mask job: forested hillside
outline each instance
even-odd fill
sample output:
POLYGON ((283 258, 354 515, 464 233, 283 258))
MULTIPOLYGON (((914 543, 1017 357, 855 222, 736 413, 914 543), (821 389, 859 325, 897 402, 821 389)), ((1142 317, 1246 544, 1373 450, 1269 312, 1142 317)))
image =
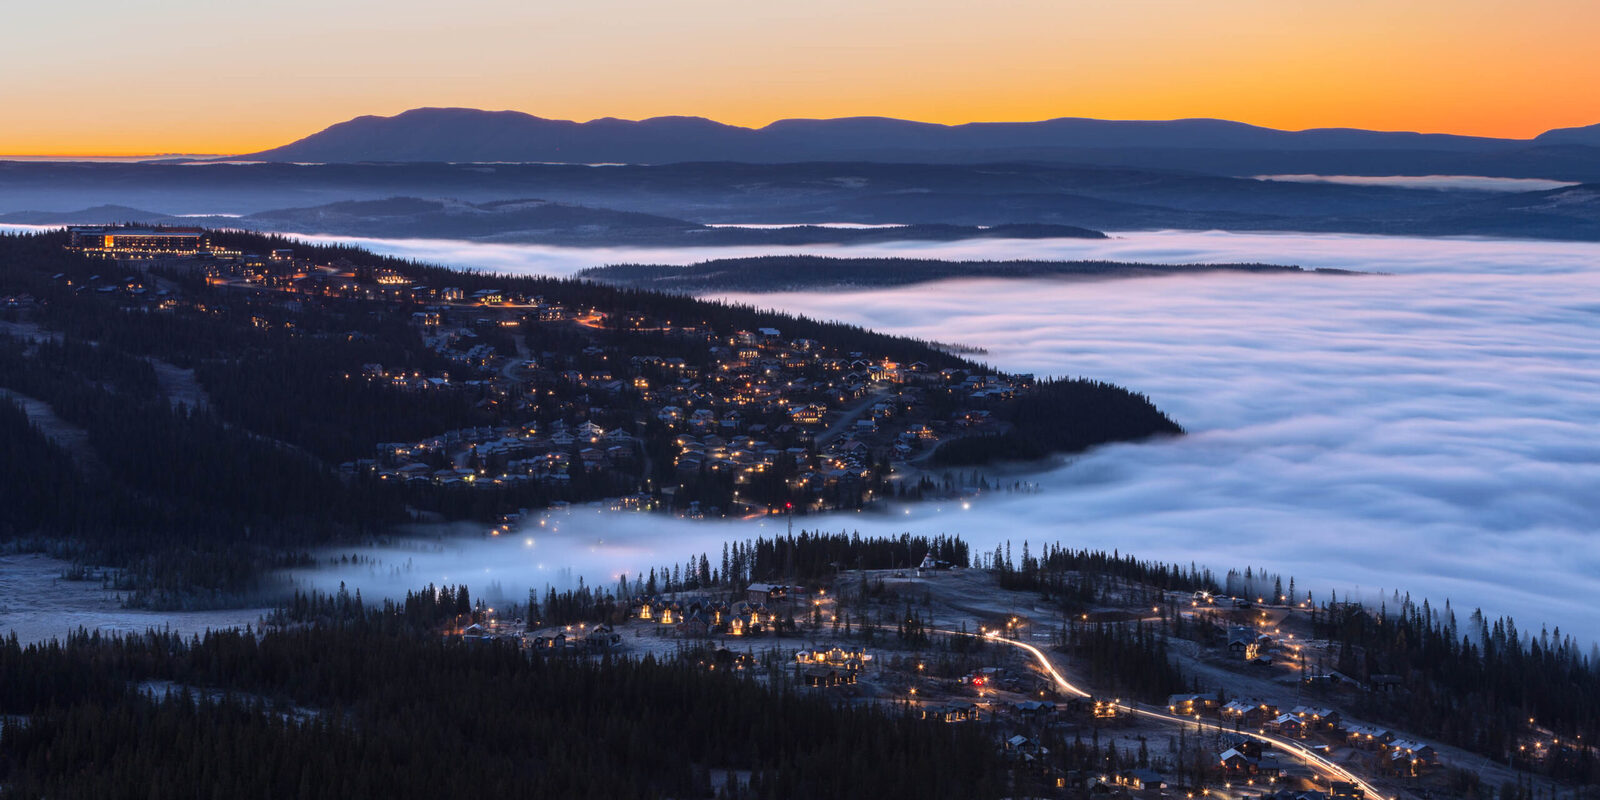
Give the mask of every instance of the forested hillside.
POLYGON ((358 596, 318 602, 323 621, 269 632, 235 631, 190 641, 158 632, 118 639, 79 635, 64 643, 21 647, 14 638, 0 645, 0 714, 27 719, 0 736, 0 782, 9 798, 329 797, 450 798, 514 797, 597 798, 709 797, 784 798, 796 797, 957 799, 999 797, 1005 785, 1001 756, 976 726, 931 725, 893 707, 840 705, 792 687, 777 668, 768 681, 683 660, 629 659, 576 660, 525 654, 514 645, 442 640, 431 627, 459 612, 454 591, 414 596, 404 607, 362 608, 358 596))

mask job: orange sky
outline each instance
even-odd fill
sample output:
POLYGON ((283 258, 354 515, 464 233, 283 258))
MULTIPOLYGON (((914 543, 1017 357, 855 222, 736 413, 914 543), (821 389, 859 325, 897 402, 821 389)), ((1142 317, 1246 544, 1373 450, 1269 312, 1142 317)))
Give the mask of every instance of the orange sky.
POLYGON ((1592 52, 1600 31, 1600 3, 1593 0, 1029 0, 811 0, 803 4, 757 0, 591 0, 561 5, 515 0, 274 0, 263 5, 192 0, 64 0, 0 12, 0 154, 241 153, 283 144, 350 117, 431 105, 520 110, 546 117, 575 119, 690 114, 751 126, 786 117, 880 115, 949 123, 1076 116, 1151 119, 1218 117, 1283 128, 1339 126, 1529 137, 1550 128, 1600 123, 1600 61, 1592 52))

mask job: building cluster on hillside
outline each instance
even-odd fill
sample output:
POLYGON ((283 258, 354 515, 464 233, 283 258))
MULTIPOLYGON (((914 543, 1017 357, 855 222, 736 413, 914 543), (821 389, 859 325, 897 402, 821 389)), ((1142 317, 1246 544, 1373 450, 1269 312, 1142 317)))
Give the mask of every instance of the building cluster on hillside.
MULTIPOLYGON (((1313 705, 1297 705, 1285 711, 1273 703, 1250 699, 1238 699, 1219 704, 1215 695, 1179 694, 1167 698, 1168 713, 1195 718, 1214 718, 1241 729, 1261 730, 1300 740, 1317 739, 1331 744, 1336 743, 1375 754, 1387 771, 1403 774, 1418 774, 1439 763, 1439 754, 1433 746, 1403 737, 1388 728, 1372 725, 1348 724, 1336 709, 1313 705)), ((1261 765, 1261 755, 1246 748, 1236 748, 1220 756, 1223 767, 1231 773, 1247 775, 1276 775, 1276 764, 1261 765)))
POLYGON ((586 469, 630 469, 636 466, 641 456, 636 438, 622 429, 606 430, 588 421, 572 428, 559 419, 544 430, 531 423, 518 426, 496 426, 453 430, 421 441, 381 444, 374 460, 345 465, 349 468, 364 468, 385 480, 451 485, 476 483, 499 484, 535 482, 559 485, 570 481, 574 459, 586 469))
MULTIPOLYGON (((946 439, 1003 428, 993 418, 997 405, 1032 386, 1031 376, 1003 376, 979 370, 942 369, 834 347, 771 327, 717 331, 705 324, 668 321, 625 309, 578 308, 541 295, 421 284, 401 266, 377 267, 275 248, 262 254, 221 250, 202 229, 99 226, 70 229, 71 247, 143 270, 160 265, 201 276, 212 286, 252 291, 292 314, 258 318, 258 327, 293 326, 293 314, 312 308, 316 298, 368 300, 394 305, 418 336, 426 355, 406 362, 350 365, 344 377, 406 393, 458 393, 497 426, 380 445, 372 456, 344 464, 346 474, 366 472, 383 480, 471 487, 534 483, 557 489, 572 485, 576 465, 596 476, 571 498, 593 500, 594 491, 609 492, 616 508, 669 508, 692 515, 771 513, 859 507, 888 492, 912 488, 894 483, 946 439), (522 341, 561 341, 555 352, 528 352, 522 341)), ((166 289, 146 286, 147 276, 92 282, 84 291, 150 295, 145 304, 167 302, 166 289)))
MULTIPOLYGON (((560 415, 541 426, 534 423, 457 438, 447 464, 437 462, 438 439, 381 447, 375 468, 385 480, 425 477, 417 462, 431 457, 438 470, 474 469, 483 483, 530 480, 561 484, 575 458, 589 468, 615 469, 635 475, 644 462, 644 438, 652 433, 666 437, 671 462, 653 474, 667 477, 662 493, 673 495, 677 487, 708 479, 724 481, 734 492, 724 511, 771 510, 780 494, 808 509, 852 506, 871 499, 891 470, 934 447, 942 439, 986 426, 992 405, 1029 385, 1029 379, 928 371, 922 363, 901 366, 891 361, 826 357, 813 340, 784 340, 779 331, 735 332, 724 339, 698 328, 673 331, 677 345, 695 341, 704 347, 704 364, 692 364, 683 357, 631 353, 592 345, 572 354, 546 353, 516 362, 479 336, 485 326, 499 323, 458 309, 434 307, 411 317, 427 349, 461 368, 431 373, 364 364, 361 376, 408 392, 466 388, 547 417, 554 407, 560 415), (937 392, 955 412, 941 418, 928 396, 937 392), (753 484, 765 484, 765 492, 743 490, 753 484), (594 421, 609 418, 606 430, 594 421)), ((434 474, 435 481, 449 481, 450 475, 434 474)), ((521 315, 518 324, 538 324, 521 315)))
POLYGON ((739 637, 760 635, 775 630, 783 620, 777 608, 759 600, 730 601, 701 596, 683 598, 654 595, 638 595, 631 600, 628 613, 629 618, 652 622, 669 628, 675 635, 691 638, 700 638, 718 635, 739 637))

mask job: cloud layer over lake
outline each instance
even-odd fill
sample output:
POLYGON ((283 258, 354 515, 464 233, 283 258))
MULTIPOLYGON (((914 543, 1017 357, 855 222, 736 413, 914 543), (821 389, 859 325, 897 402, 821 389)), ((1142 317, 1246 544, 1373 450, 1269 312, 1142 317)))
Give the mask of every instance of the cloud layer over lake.
MULTIPOLYGON (((1098 242, 1060 240, 758 250, 964 258, 1107 258, 1168 263, 1258 261, 1386 272, 1366 277, 1222 275, 1086 282, 961 281, 868 292, 820 292, 734 296, 727 299, 866 325, 890 332, 984 347, 1004 370, 1103 378, 1146 393, 1193 434, 1177 441, 1103 448, 1040 476, 1039 494, 991 496, 971 507, 923 505, 885 515, 851 514, 804 520, 805 525, 879 532, 958 533, 984 547, 1006 539, 1113 548, 1151 558, 1274 569, 1319 592, 1400 590, 1517 617, 1525 629, 1546 622, 1591 640, 1600 639, 1592 598, 1600 595, 1600 246, 1525 241, 1149 232, 1098 242)), ((577 512, 549 527, 473 546, 452 545, 387 561, 412 563, 393 586, 444 580, 498 581, 512 593, 569 565, 594 581, 720 549, 720 541, 780 531, 782 526, 678 521, 657 517, 577 512)), ((388 241, 385 251, 496 270, 564 274, 579 266, 626 261, 687 263, 723 253, 609 251, 388 241)), ((374 574, 368 592, 387 584, 374 574)))

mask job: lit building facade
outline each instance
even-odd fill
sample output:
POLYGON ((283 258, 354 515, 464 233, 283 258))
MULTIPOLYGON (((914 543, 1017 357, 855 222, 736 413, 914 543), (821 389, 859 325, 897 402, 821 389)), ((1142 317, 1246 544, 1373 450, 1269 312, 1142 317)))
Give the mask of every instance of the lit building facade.
POLYGON ((69 227, 69 248, 88 254, 106 257, 145 258, 188 255, 211 252, 208 234, 204 229, 183 227, 78 226, 69 227))

